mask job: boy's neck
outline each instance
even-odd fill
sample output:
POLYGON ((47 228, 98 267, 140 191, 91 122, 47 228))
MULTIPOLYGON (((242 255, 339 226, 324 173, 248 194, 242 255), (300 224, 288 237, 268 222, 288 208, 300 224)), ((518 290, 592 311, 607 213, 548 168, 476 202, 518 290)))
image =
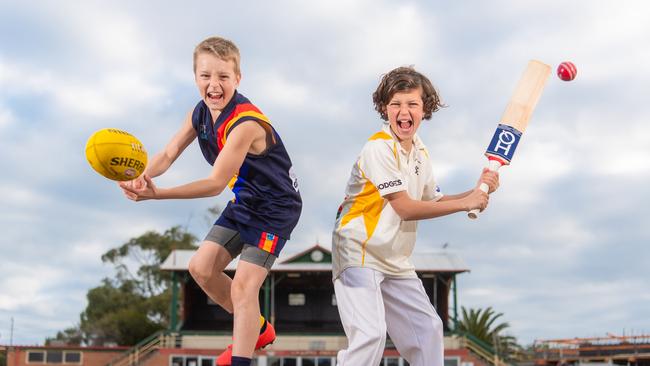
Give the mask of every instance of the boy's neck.
POLYGON ((412 139, 406 140, 398 140, 402 148, 408 153, 410 153, 412 148, 414 144, 412 139))
POLYGON ((213 125, 215 124, 217 120, 221 113, 221 110, 209 110, 209 114, 210 113, 213 125))

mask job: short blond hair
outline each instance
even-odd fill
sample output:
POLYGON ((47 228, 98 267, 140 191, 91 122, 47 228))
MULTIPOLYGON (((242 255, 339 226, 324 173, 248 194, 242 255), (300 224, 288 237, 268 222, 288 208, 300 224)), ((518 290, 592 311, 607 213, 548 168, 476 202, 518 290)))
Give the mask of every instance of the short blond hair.
POLYGON ((209 53, 225 61, 233 61, 235 65, 235 73, 239 76, 241 75, 240 66, 240 55, 239 50, 235 44, 231 41, 217 36, 213 36, 205 39, 196 46, 193 55, 193 70, 196 71, 196 62, 198 54, 203 53, 209 53))

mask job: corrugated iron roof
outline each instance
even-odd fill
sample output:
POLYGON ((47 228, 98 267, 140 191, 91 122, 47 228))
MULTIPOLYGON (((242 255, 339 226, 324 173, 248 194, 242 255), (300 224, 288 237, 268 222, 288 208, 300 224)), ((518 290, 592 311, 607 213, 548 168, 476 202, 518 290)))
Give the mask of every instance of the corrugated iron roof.
MULTIPOLYGON (((411 260, 417 272, 449 272, 458 273, 471 271, 458 254, 445 250, 429 251, 416 252, 412 255, 411 260)), ((288 253, 283 252, 273 266, 271 272, 312 271, 332 271, 332 266, 330 262, 290 262, 294 259, 309 252, 318 250, 330 254, 329 250, 316 244, 312 247, 298 252, 288 253)), ((161 265, 161 270, 174 271, 187 271, 189 262, 196 250, 174 250, 165 260, 161 265)), ((235 270, 239 259, 234 259, 226 268, 226 270, 235 270)))

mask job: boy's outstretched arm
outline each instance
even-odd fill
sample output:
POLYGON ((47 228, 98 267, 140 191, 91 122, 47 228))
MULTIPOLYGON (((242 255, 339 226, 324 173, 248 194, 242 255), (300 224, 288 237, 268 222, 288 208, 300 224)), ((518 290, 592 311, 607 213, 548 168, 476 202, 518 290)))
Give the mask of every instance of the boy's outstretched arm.
POLYGON ((488 195, 481 191, 478 186, 483 182, 488 185, 490 193, 494 192, 499 186, 499 177, 497 172, 490 171, 486 168, 484 168, 475 188, 466 192, 452 195, 445 195, 436 201, 423 201, 411 199, 406 191, 397 192, 386 195, 384 198, 388 200, 392 207, 403 220, 416 220, 434 218, 462 211, 467 211, 477 208, 482 211, 487 207, 488 199, 488 195))
POLYGON ((239 170, 251 146, 256 139, 264 138, 266 131, 255 121, 245 121, 232 130, 225 145, 216 160, 210 174, 207 178, 199 180, 183 185, 171 188, 158 188, 154 185, 149 176, 144 176, 147 186, 141 189, 134 189, 125 184, 119 185, 130 194, 129 198, 136 201, 151 199, 165 199, 198 198, 218 195, 225 189, 228 183, 239 170))
POLYGON ((488 198, 487 194, 478 189, 475 189, 464 194, 458 195, 463 197, 452 199, 445 199, 445 197, 437 201, 424 201, 411 199, 406 191, 401 191, 389 194, 384 196, 398 215, 405 221, 427 219, 443 216, 462 211, 468 211, 478 207, 481 211, 487 206, 488 198))
POLYGON ((145 187, 147 184, 146 176, 150 178, 159 176, 163 174, 181 154, 188 145, 196 138, 196 133, 191 122, 192 110, 187 115, 180 128, 168 143, 163 150, 155 154, 149 161, 143 173, 137 179, 123 183, 117 183, 122 189, 127 198, 133 199, 132 195, 124 186, 139 190, 145 187))
MULTIPOLYGON (((490 194, 497 190, 499 186, 499 174, 495 171, 491 171, 487 168, 484 168, 475 188, 479 188, 482 182, 488 185, 488 194, 490 194)), ((438 201, 443 201, 460 199, 465 197, 470 194, 474 190, 470 190, 465 192, 457 194, 451 195, 445 195, 438 201)))

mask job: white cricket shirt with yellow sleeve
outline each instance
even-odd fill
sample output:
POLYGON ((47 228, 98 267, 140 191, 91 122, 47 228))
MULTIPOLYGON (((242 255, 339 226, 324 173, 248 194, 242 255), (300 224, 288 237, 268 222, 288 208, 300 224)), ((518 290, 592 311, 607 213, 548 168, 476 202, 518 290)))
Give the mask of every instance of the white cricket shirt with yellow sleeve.
POLYGON ((386 122, 382 130, 375 134, 367 141, 353 167, 346 189, 346 196, 339 209, 332 237, 333 275, 335 280, 348 267, 368 267, 392 276, 416 277, 415 271, 410 259, 415 244, 417 221, 403 221, 384 197, 393 192, 406 191, 412 200, 438 200, 443 196, 436 185, 428 152, 418 136, 414 136, 413 146, 410 153, 403 149, 386 122))

